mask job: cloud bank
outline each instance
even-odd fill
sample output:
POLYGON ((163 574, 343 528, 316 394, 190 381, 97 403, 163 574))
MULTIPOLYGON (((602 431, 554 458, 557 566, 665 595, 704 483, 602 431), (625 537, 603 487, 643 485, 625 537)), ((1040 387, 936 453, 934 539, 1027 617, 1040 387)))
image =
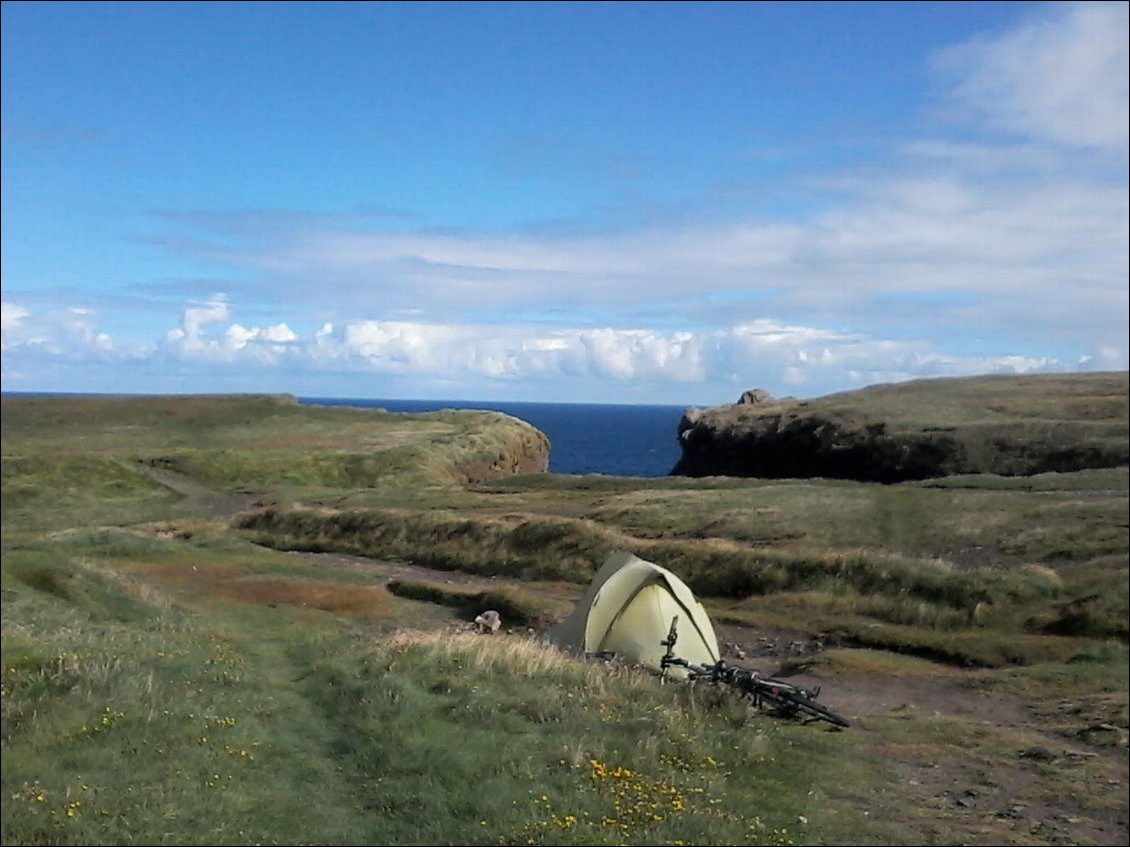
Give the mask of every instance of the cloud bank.
POLYGON ((220 266, 225 279, 179 279, 167 288, 138 286, 143 330, 107 326, 113 316, 88 306, 47 310, 5 295, 1 328, 5 390, 83 390, 79 366, 100 363, 113 368, 114 382, 144 391, 275 390, 353 392, 370 396, 695 403, 725 402, 749 386, 807 396, 873 383, 929 376, 1127 369, 1129 214, 1127 184, 1127 4, 1048 5, 1036 18, 1013 30, 948 48, 930 63, 942 90, 936 114, 951 128, 945 135, 889 140, 883 163, 807 175, 796 185, 796 210, 774 216, 755 205, 729 219, 684 215, 633 227, 486 232, 409 229, 410 217, 328 215, 260 209, 165 214, 153 243, 173 255, 220 266), (178 300, 179 318, 168 312, 170 295, 178 300))
MULTIPOLYGON (((435 386, 420 395, 472 400, 471 395, 450 394, 459 387, 492 386, 502 399, 559 399, 562 381, 575 381, 593 391, 581 398, 603 402, 718 403, 755 384, 770 385, 774 391, 808 396, 834 389, 929 376, 1125 368, 1125 350, 1097 347, 1075 362, 1011 355, 961 357, 938 353, 922 342, 884 339, 761 320, 700 332, 602 328, 546 328, 510 324, 474 325, 403 321, 361 320, 337 326, 327 323, 303 338, 285 324, 252 328, 233 321, 231 306, 220 297, 186 309, 180 323, 152 347, 124 348, 92 328, 88 315, 38 317, 18 307, 3 305, 3 349, 6 374, 42 357, 97 358, 131 374, 143 386, 147 373, 178 374, 189 391, 221 390, 224 374, 270 371, 298 386, 333 385, 332 375, 368 377, 367 385, 435 386), (751 381, 750 373, 768 378, 751 381)), ((282 390, 278 379, 270 380, 251 390, 282 390)), ((155 385, 137 390, 167 390, 155 385)))

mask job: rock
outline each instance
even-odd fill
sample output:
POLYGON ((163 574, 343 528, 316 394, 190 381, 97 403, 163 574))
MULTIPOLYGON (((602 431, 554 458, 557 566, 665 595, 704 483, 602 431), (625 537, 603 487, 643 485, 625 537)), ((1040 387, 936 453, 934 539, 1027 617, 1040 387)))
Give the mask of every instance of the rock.
POLYGON ((480 614, 475 618, 474 623, 476 631, 482 634, 493 634, 497 632, 501 626, 501 619, 499 613, 493 610, 488 610, 480 614))
POLYGON ((772 402, 774 398, 770 393, 762 389, 751 389, 744 391, 737 402, 737 405, 763 405, 772 402))
POLYGON ((684 412, 678 425, 678 432, 681 439, 685 433, 690 431, 703 415, 703 410, 696 407, 689 407, 684 412))
POLYGON ((1128 460, 1128 375, 1113 373, 938 378, 875 386, 804 401, 793 398, 775 398, 759 388, 744 391, 738 403, 684 411, 677 434, 682 455, 669 474, 688 477, 831 478, 890 484, 960 474, 987 473, 1014 476, 1125 466, 1128 460))

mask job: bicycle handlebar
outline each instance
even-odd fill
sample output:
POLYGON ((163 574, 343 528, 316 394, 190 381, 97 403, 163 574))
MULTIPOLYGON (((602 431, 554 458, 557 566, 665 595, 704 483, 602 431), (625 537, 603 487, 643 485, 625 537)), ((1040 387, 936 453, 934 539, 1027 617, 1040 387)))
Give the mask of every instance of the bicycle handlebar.
POLYGON ((685 668, 692 680, 701 677, 715 683, 723 683, 733 686, 752 698, 756 707, 768 706, 788 715, 796 716, 802 712, 806 718, 813 720, 824 720, 842 727, 851 725, 846 720, 815 701, 820 692, 820 688, 808 689, 777 679, 764 677, 759 671, 742 669, 729 665, 720 659, 712 665, 705 665, 674 656, 674 646, 677 640, 677 628, 678 616, 674 616, 667 638, 659 643, 667 648, 660 661, 661 673, 665 678, 667 669, 672 666, 685 668))

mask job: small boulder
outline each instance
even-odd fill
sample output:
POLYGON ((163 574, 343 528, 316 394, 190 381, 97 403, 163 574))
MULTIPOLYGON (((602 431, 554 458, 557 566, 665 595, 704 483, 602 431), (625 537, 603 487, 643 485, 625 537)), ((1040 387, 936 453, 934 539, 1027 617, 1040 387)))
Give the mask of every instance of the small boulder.
POLYGON ((748 405, 752 406, 765 405, 771 403, 774 398, 770 393, 762 389, 750 389, 743 392, 736 405, 748 405))
POLYGON ((475 617, 474 624, 476 631, 482 634, 493 634, 497 632, 501 626, 501 619, 499 613, 493 610, 487 610, 475 617))

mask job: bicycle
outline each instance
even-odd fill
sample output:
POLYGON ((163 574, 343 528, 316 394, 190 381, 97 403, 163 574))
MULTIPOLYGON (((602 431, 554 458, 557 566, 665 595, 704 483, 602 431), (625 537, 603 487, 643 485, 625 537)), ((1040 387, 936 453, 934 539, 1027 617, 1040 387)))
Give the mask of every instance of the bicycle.
POLYGON ((729 665, 720 659, 714 665, 704 665, 676 657, 674 651, 677 635, 678 616, 674 616, 667 638, 659 643, 667 649, 661 659, 661 679, 666 680, 668 667, 680 667, 687 670, 689 682, 701 678, 713 683, 729 685, 751 699, 758 710, 770 711, 782 717, 799 718, 804 722, 824 721, 845 729, 850 726, 849 721, 816 701, 820 688, 809 689, 778 679, 762 676, 759 671, 743 669, 729 665))

